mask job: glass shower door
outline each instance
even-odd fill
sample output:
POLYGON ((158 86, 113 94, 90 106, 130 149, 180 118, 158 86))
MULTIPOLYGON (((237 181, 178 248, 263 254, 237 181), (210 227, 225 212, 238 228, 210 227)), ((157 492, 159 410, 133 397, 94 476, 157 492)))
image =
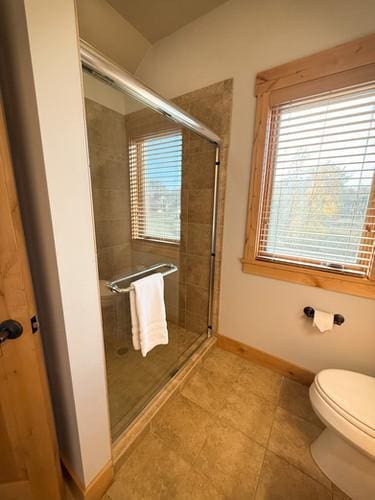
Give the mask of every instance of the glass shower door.
POLYGON ((119 91, 100 83, 102 92, 92 93, 92 76, 85 76, 86 110, 98 262, 109 397, 112 438, 116 439, 155 395, 181 367, 208 335, 208 307, 214 180, 215 145, 191 132, 119 91), (173 265, 177 271, 164 276, 164 293, 169 339, 168 344, 157 346, 145 357, 133 347, 129 298, 129 293, 114 293, 107 285, 123 277, 116 285, 121 289, 128 288, 134 280, 154 272, 170 270, 173 265), (112 100, 103 101, 104 90, 111 93, 112 100), (164 265, 155 270, 154 265, 164 265))

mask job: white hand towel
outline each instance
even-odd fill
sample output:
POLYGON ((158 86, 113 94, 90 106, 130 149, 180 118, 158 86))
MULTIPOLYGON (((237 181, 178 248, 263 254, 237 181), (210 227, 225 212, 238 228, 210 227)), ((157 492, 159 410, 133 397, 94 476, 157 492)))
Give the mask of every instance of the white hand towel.
POLYGON ((161 273, 156 273, 131 283, 135 290, 130 290, 130 306, 132 326, 132 334, 133 346, 135 350, 141 350, 143 357, 157 345, 168 344, 168 334, 164 298, 164 280, 161 273))
POLYGON ((132 289, 131 289, 129 293, 130 303, 131 325, 132 333, 132 341, 134 350, 140 350, 141 348, 139 334, 139 325, 137 312, 136 305, 136 301, 134 288, 132 289))

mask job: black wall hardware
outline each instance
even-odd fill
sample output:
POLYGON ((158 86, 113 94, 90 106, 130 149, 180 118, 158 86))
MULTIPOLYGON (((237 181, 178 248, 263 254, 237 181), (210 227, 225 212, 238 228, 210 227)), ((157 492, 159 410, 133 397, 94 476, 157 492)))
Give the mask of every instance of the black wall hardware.
POLYGON ((37 316, 33 316, 30 321, 31 323, 32 333, 36 333, 38 331, 39 327, 39 323, 38 318, 37 316))
MULTIPOLYGON (((306 316, 310 318, 314 318, 315 310, 310 306, 306 306, 303 311, 306 316)), ((340 314, 334 314, 334 324, 335 324, 339 326, 343 324, 345 320, 344 316, 343 316, 340 314)))
POLYGON ((6 340, 10 340, 15 339, 21 336, 23 329, 22 325, 18 322, 14 320, 9 319, 4 321, 0 323, 0 344, 6 341, 6 340))

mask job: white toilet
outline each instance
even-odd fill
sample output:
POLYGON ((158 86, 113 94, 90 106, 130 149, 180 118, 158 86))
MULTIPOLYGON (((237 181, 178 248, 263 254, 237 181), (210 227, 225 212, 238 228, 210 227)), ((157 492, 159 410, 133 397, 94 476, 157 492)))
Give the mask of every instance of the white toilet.
POLYGON ((352 498, 356 500, 368 500, 375 499, 375 378, 354 372, 335 369, 326 369, 317 374, 313 383, 310 388, 310 399, 315 412, 327 427, 319 437, 311 446, 312 457, 325 475, 343 491, 352 498))

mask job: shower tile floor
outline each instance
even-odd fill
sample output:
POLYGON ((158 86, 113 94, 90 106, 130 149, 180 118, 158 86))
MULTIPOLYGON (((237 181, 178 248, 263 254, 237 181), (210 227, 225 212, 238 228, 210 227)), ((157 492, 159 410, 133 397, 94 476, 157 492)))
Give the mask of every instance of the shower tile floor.
POLYGON ((150 430, 117 472, 113 483, 102 500, 175 499, 265 499, 310 500, 327 499, 340 500, 348 498, 322 474, 313 461, 308 447, 324 428, 311 409, 307 388, 259 365, 217 348, 213 348, 181 387, 152 420, 150 430))
POLYGON ((139 351, 135 351, 132 346, 131 335, 127 333, 115 338, 105 338, 106 363, 112 440, 116 439, 143 408, 163 383, 175 373, 177 369, 189 356, 190 352, 194 350, 207 336, 192 332, 168 321, 169 345, 156 347, 144 359, 139 351))

